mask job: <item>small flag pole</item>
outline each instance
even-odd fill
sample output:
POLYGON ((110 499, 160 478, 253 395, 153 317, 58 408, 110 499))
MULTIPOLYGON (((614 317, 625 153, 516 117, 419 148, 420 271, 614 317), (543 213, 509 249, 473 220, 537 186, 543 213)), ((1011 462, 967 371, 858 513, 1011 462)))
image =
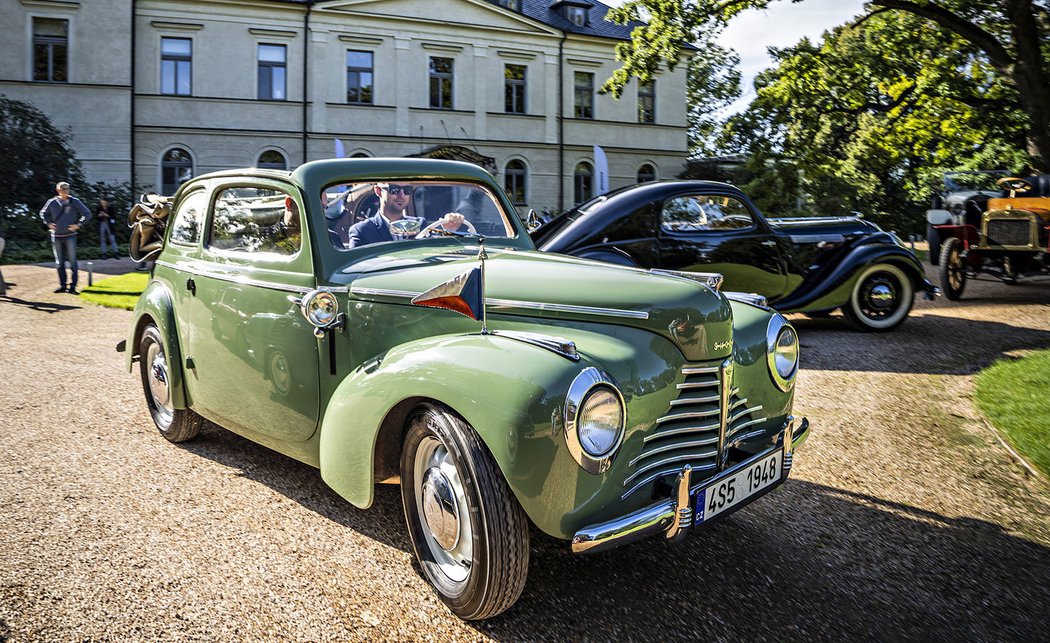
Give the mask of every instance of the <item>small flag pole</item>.
POLYGON ((478 241, 479 245, 479 251, 478 258, 480 262, 481 296, 482 322, 482 327, 481 334, 484 335, 489 333, 487 326, 486 291, 485 280, 485 262, 487 255, 484 245, 485 240, 484 237, 479 237, 478 241))

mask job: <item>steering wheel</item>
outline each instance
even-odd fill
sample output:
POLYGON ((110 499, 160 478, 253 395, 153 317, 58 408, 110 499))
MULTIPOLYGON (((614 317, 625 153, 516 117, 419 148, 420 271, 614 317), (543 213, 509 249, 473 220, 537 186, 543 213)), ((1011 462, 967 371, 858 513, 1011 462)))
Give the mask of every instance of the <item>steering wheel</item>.
MULTIPOLYGON (((415 238, 420 239, 430 236, 435 230, 439 229, 446 219, 443 217, 428 225, 417 234, 415 238)), ((467 234, 477 236, 477 231, 474 225, 468 220, 464 218, 462 225, 466 226, 467 230, 467 234)), ((442 229, 442 234, 457 235, 465 234, 452 231, 449 231, 442 229)))
POLYGON ((996 181, 996 185, 1003 187, 1005 189, 1010 191, 1010 198, 1014 198, 1017 192, 1025 193, 1033 190, 1033 186, 1026 180, 1022 178, 1012 177, 1005 177, 996 181))

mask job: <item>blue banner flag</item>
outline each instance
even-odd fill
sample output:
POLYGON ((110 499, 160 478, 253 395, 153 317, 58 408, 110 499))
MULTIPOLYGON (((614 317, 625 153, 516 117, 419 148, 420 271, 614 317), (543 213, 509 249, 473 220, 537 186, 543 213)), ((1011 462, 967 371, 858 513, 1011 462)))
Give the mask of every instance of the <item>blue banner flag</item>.
POLYGON ((452 279, 414 297, 410 302, 415 305, 447 309, 467 316, 474 320, 478 320, 482 318, 484 304, 482 270, 480 266, 475 266, 469 270, 456 276, 452 279))

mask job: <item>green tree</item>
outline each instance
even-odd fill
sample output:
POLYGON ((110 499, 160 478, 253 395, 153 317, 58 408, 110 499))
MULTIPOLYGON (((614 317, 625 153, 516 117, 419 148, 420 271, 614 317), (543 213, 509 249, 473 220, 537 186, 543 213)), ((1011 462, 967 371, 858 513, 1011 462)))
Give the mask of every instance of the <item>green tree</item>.
POLYGON ((711 155, 717 152, 717 140, 722 123, 718 113, 727 107, 741 95, 741 76, 738 69, 739 57, 736 53, 709 41, 702 50, 698 50, 689 60, 687 72, 687 89, 689 148, 692 155, 711 155))
MULTIPOLYGON (((886 13, 907 14, 934 26, 943 41, 963 41, 974 53, 976 64, 991 71, 998 81, 1013 88, 1016 102, 1025 118, 1025 148, 1030 166, 1037 171, 1050 173, 1050 17, 1046 3, 1030 0, 869 0, 869 16, 886 13)), ((605 89, 617 95, 631 76, 650 77, 663 63, 672 68, 678 64, 685 43, 705 41, 717 33, 742 11, 753 8, 764 8, 778 0, 630 0, 609 13, 609 19, 623 23, 645 19, 646 24, 634 27, 631 42, 620 45, 616 53, 624 65, 605 83, 605 89)), ((946 91, 942 98, 949 101, 957 97, 946 91)), ((950 90, 950 84, 940 89, 950 90)))

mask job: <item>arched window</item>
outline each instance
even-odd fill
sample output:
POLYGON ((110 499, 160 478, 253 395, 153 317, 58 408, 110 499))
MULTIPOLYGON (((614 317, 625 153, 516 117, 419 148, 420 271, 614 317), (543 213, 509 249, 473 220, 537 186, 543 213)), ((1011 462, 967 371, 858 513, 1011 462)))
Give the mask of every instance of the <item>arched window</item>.
POLYGON ((513 203, 520 206, 526 205, 526 193, 527 171, 525 164, 520 160, 515 159, 510 161, 506 164, 504 172, 505 178, 505 189, 507 193, 511 198, 513 203))
POLYGON ((592 198, 593 194, 593 178, 594 174, 592 165, 586 161, 582 161, 576 165, 574 172, 574 204, 577 205, 592 198))
POLYGON ((161 166, 162 171, 161 184, 161 191, 163 195, 172 196, 181 184, 193 177, 194 172, 193 165, 193 160, 188 151, 182 148, 172 148, 163 155, 161 166))
POLYGON ((637 175, 637 183, 642 183, 656 180, 656 172, 654 167, 650 164, 646 163, 639 168, 637 175))
POLYGON ((356 152, 349 157, 352 158, 370 158, 370 157, 367 153, 361 152, 356 152))
POLYGON ((261 153, 257 160, 256 167, 266 169, 270 169, 287 170, 287 161, 285 157, 280 151, 274 150, 266 150, 261 153))

